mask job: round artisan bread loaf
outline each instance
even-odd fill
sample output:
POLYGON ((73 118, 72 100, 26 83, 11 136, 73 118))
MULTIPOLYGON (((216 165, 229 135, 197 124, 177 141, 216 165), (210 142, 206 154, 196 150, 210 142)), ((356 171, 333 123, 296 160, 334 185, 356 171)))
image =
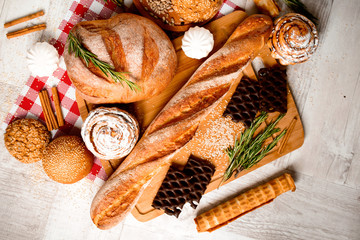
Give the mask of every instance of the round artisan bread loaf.
POLYGON ((80 57, 76 57, 74 52, 68 52, 69 46, 69 40, 65 46, 64 57, 69 77, 81 96, 89 102, 96 103, 128 103, 146 99, 158 94, 167 86, 174 76, 177 63, 177 58, 173 45, 163 30, 150 20, 140 16, 128 13, 122 13, 106 20, 85 21, 78 24, 71 30, 71 34, 76 37, 85 48, 97 56, 99 60, 103 61, 115 67, 116 72, 122 72, 126 78, 139 86, 140 90, 134 91, 124 82, 115 82, 111 75, 106 76, 100 69, 90 62, 88 66, 80 57))
POLYGON ((44 152, 42 163, 45 173, 53 180, 61 183, 68 184, 74 183, 80 180, 89 174, 91 170, 93 163, 93 156, 87 148, 81 138, 77 136, 60 136, 52 141, 45 149, 44 152))

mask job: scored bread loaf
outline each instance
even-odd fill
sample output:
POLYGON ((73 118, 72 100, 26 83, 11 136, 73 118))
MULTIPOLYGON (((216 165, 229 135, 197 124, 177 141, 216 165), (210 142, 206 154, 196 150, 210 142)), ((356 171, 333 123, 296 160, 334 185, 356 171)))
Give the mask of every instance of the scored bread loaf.
POLYGON ((176 54, 173 45, 163 30, 153 22, 146 18, 134 14, 126 13, 120 13, 111 18, 105 20, 83 21, 74 26, 71 32, 82 44, 85 48, 94 54, 101 60, 113 66, 117 72, 124 72, 125 77, 140 87, 141 91, 133 91, 123 82, 115 82, 109 74, 107 76, 90 62, 88 66, 83 60, 74 53, 68 53, 69 41, 65 46, 64 59, 67 69, 67 73, 80 96, 89 102, 98 104, 103 103, 128 103, 147 99, 158 94, 165 89, 174 76, 177 64, 176 54))
POLYGON ((236 79, 242 76, 242 71, 258 53, 265 44, 271 32, 272 26, 272 20, 266 15, 253 15, 244 20, 236 29, 222 48, 215 53, 200 66, 188 81, 168 103, 152 122, 141 139, 130 154, 108 180, 95 196, 91 208, 91 217, 95 225, 101 229, 108 229, 120 222, 133 208, 147 185, 156 174, 169 165, 173 155, 192 139, 201 121, 217 106, 236 79))

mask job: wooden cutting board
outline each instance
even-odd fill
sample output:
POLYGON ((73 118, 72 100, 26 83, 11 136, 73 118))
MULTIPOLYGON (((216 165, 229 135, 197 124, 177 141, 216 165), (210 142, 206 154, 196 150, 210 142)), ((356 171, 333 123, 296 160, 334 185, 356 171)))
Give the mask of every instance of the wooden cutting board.
MULTIPOLYGON (((233 123, 231 119, 222 117, 222 113, 241 79, 240 77, 225 96, 222 101, 216 108, 201 124, 194 137, 173 159, 173 164, 181 169, 186 163, 190 155, 199 158, 209 160, 215 165, 216 169, 215 173, 208 187, 206 192, 212 191, 218 187, 228 163, 228 157, 224 151, 244 129, 242 123, 233 123)), ((181 42, 182 36, 172 41, 176 51, 178 59, 178 66, 176 74, 169 86, 159 95, 147 100, 124 106, 128 110, 133 112, 137 117, 143 132, 157 114, 171 98, 186 82, 205 59, 199 60, 188 58, 181 49, 181 42)), ((288 102, 288 111, 284 117, 277 126, 281 129, 288 129, 287 133, 273 150, 263 159, 259 163, 249 170, 241 172, 238 177, 246 174, 298 148, 303 144, 304 138, 303 126, 290 90, 289 89, 287 98, 288 102)), ((163 214, 163 211, 155 209, 151 207, 152 202, 167 172, 166 168, 161 173, 156 176, 145 191, 132 212, 133 215, 140 221, 147 221, 163 214)), ((215 45, 213 52, 217 51, 225 42, 238 25, 242 21, 247 17, 246 13, 242 11, 236 11, 210 23, 205 26, 213 33, 215 45)), ((277 66, 277 62, 270 56, 270 52, 268 48, 264 47, 259 55, 265 67, 277 66)), ((81 116, 84 120, 93 106, 77 96, 77 100, 81 116)), ((121 159, 107 161, 101 161, 108 175, 112 173, 120 163, 121 159)), ((244 74, 250 78, 256 80, 256 75, 251 65, 244 70, 244 74)), ((269 114, 268 123, 279 115, 278 113, 269 114)), ((235 179, 234 175, 225 184, 235 179)))

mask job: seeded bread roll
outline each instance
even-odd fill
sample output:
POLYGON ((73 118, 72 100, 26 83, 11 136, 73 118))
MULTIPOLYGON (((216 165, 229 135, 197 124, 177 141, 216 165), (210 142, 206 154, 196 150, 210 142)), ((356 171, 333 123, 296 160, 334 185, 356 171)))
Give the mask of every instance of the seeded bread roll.
POLYGON ((133 209, 143 191, 155 175, 170 164, 173 155, 192 139, 201 122, 219 103, 235 81, 242 76, 242 71, 257 55, 266 42, 271 32, 272 24, 270 17, 263 15, 252 15, 243 21, 235 30, 223 47, 206 60, 197 70, 188 81, 168 103, 157 116, 150 125, 139 142, 119 167, 112 175, 95 196, 91 208, 91 217, 94 223, 98 228, 107 229, 117 225, 133 209))
POLYGON ((80 180, 89 174, 91 170, 93 163, 93 156, 85 146, 84 142, 82 141, 81 137, 75 136, 62 136, 55 139, 45 148, 44 153, 43 161, 42 162, 45 173, 52 179, 60 183, 69 184, 74 183, 80 180))
POLYGON ((205 23, 212 19, 220 9, 224 0, 154 0, 134 0, 135 5, 143 16, 147 17, 154 21, 161 27, 164 29, 172 31, 186 31, 190 27, 196 25, 200 25, 205 23))

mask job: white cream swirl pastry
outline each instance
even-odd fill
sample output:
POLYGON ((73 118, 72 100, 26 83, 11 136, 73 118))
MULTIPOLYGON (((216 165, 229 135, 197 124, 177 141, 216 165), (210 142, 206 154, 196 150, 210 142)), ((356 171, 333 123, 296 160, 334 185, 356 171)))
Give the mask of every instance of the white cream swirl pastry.
POLYGON ((182 48, 186 56, 190 57, 191 58, 200 59, 207 56, 211 51, 212 50, 214 45, 214 41, 212 33, 208 30, 204 28, 196 26, 197 27, 190 28, 187 32, 186 31, 182 40, 182 48))
POLYGON ((269 39, 268 44, 271 50, 271 54, 274 58, 278 59, 282 65, 291 65, 304 62, 314 53, 317 48, 318 44, 318 33, 314 24, 308 19, 304 16, 299 14, 293 13, 289 13, 280 18, 275 21, 275 26, 269 39))
POLYGON ((128 155, 135 145, 139 136, 139 126, 137 121, 135 118, 125 111, 114 107, 110 108, 100 107, 90 112, 83 125, 81 130, 81 134, 87 148, 97 157, 105 160, 118 159, 128 155))
POLYGON ((46 42, 38 42, 30 48, 27 55, 27 59, 28 67, 32 75, 41 77, 53 75, 51 74, 58 68, 59 60, 59 56, 57 51, 54 46, 46 42))

